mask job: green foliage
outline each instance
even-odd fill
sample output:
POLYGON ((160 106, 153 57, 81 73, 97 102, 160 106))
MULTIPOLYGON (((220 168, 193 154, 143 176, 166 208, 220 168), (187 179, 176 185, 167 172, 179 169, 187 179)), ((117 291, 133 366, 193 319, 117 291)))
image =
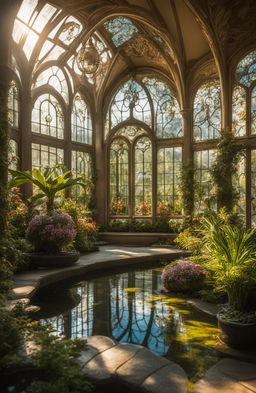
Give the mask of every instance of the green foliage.
POLYGON ((190 163, 184 164, 182 166, 181 175, 181 179, 180 188, 182 196, 182 205, 183 207, 184 213, 188 220, 190 221, 193 216, 194 208, 194 169, 193 164, 191 161, 190 163))
POLYGON ((180 230, 181 226, 178 222, 174 220, 170 220, 166 221, 165 219, 158 218, 155 224, 145 220, 139 220, 132 218, 133 219, 116 220, 112 220, 102 231, 117 232, 150 232, 148 233, 157 232, 177 233, 180 230))
POLYGON ((226 130, 222 130, 220 134, 220 138, 217 147, 217 155, 216 160, 212 167, 210 171, 213 181, 216 187, 216 195, 218 207, 226 207, 227 211, 231 212, 234 206, 236 201, 236 197, 235 192, 233 185, 232 180, 237 171, 237 165, 241 157, 243 147, 235 143, 235 138, 233 132, 226 130))
POLYGON ((86 379, 80 368, 79 364, 76 360, 82 350, 86 349, 86 344, 85 340, 75 339, 73 340, 60 338, 52 334, 52 330, 49 327, 40 331, 36 338, 36 342, 40 346, 40 350, 33 355, 33 364, 40 370, 40 376, 27 387, 27 393, 87 393, 92 391, 92 386, 86 379))
POLYGON ((221 311, 218 312, 218 317, 225 320, 232 322, 247 324, 256 322, 256 311, 246 312, 244 312, 238 311, 231 307, 227 305, 222 307, 221 311))
POLYGON ((224 224, 218 216, 209 216, 204 219, 204 227, 202 230, 204 247, 209 257, 208 267, 213 273, 215 284, 218 289, 227 293, 229 305, 238 311, 244 311, 247 306, 247 302, 250 289, 255 285, 256 261, 256 228, 248 230, 229 224, 224 224))
POLYGON ((48 168, 42 171, 35 168, 31 171, 25 171, 9 170, 12 176, 12 178, 9 184, 9 188, 17 187, 24 183, 29 182, 36 186, 41 192, 42 198, 44 195, 47 199, 47 211, 49 212, 54 209, 54 202, 56 195, 62 191, 68 190, 76 185, 80 185, 83 186, 82 179, 81 177, 75 178, 70 177, 71 170, 65 171, 63 165, 55 165, 54 167, 48 168))

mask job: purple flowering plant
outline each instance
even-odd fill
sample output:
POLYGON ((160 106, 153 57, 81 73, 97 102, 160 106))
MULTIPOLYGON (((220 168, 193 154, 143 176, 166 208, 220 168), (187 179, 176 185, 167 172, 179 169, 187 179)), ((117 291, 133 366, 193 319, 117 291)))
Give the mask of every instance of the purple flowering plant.
POLYGON ((174 263, 170 264, 166 266, 162 273, 161 278, 164 288, 168 291, 179 291, 184 292, 196 290, 201 288, 205 275, 205 274, 201 267, 190 260, 179 260, 174 263))
POLYGON ((75 225, 70 215, 69 214, 56 211, 54 211, 49 214, 39 215, 34 216, 29 223, 26 235, 28 240, 34 245, 35 251, 44 252, 61 252, 62 249, 67 246, 75 239, 76 233, 75 225))

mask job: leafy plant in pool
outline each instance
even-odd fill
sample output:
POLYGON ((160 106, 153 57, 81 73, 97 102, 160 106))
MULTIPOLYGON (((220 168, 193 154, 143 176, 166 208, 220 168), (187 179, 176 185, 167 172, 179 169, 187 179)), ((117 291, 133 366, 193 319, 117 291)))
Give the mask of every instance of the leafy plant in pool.
POLYGON ((209 257, 208 268, 212 271, 216 286, 227 294, 228 300, 228 306, 219 315, 219 324, 222 330, 222 339, 232 346, 245 347, 252 345, 256 345, 255 335, 256 331, 256 319, 252 322, 255 322, 255 326, 249 326, 248 331, 244 334, 242 333, 241 326, 234 326, 238 336, 231 331, 232 328, 231 323, 235 314, 237 319, 238 313, 244 314, 244 320, 246 320, 246 315, 248 311, 248 300, 251 289, 255 286, 256 268, 256 228, 250 229, 245 229, 235 225, 229 224, 221 224, 220 220, 215 216, 204 217, 203 238, 203 242, 209 257), (229 323, 221 322, 228 321, 229 323))

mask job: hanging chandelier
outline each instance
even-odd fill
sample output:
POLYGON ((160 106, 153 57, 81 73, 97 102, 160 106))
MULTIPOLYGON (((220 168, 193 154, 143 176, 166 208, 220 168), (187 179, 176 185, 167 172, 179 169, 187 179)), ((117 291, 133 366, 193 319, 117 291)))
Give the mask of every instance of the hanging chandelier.
POLYGON ((83 44, 82 48, 79 51, 77 55, 77 64, 80 71, 84 74, 95 74, 97 71, 100 63, 100 59, 99 54, 93 43, 92 38, 90 38, 87 42, 83 44))

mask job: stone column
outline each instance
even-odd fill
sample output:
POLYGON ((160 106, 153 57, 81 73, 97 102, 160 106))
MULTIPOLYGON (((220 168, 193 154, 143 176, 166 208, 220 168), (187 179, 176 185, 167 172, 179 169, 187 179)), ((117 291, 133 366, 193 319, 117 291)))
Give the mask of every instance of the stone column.
POLYGON ((1 150, 0 157, 0 232, 3 237, 6 229, 6 216, 8 207, 7 198, 8 167, 9 132, 8 131, 8 92, 11 79, 11 73, 9 68, 9 64, 11 41, 11 36, 14 18, 16 14, 20 1, 16 0, 6 0, 0 2, 0 152, 1 150))
POLYGON ((192 142, 193 138, 192 125, 192 110, 190 109, 184 109, 180 111, 180 112, 182 116, 182 121, 184 137, 183 152, 183 161, 184 163, 188 163, 192 161, 193 157, 192 142))
POLYGON ((95 119, 95 168, 96 172, 95 191, 96 204, 97 214, 97 221, 98 225, 103 225, 106 223, 107 213, 107 164, 105 155, 104 142, 103 121, 101 112, 96 114, 95 119))

